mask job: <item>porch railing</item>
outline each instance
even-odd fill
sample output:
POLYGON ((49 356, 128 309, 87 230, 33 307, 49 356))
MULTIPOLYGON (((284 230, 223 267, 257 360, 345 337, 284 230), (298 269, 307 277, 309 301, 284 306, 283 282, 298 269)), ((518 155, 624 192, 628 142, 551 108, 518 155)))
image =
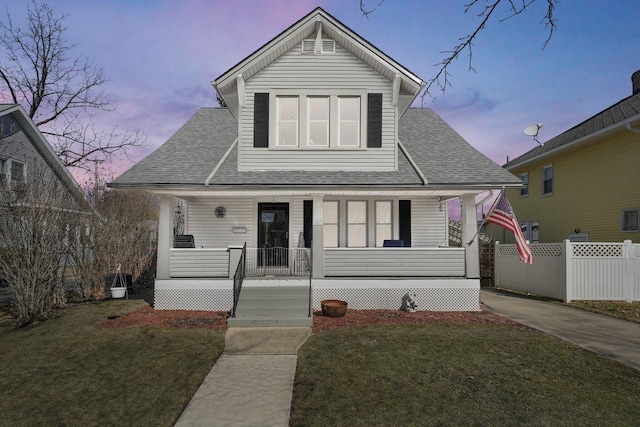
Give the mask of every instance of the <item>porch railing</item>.
POLYGON ((236 317, 236 310, 238 303, 242 286, 243 281, 245 277, 246 269, 246 242, 242 249, 242 250, 236 271, 234 275, 233 288, 233 306, 230 315, 232 317, 236 317))
POLYGON ((272 248, 252 248, 246 249, 246 277, 277 276, 291 276, 306 277, 310 272, 310 250, 306 248, 293 248, 276 247, 272 248))

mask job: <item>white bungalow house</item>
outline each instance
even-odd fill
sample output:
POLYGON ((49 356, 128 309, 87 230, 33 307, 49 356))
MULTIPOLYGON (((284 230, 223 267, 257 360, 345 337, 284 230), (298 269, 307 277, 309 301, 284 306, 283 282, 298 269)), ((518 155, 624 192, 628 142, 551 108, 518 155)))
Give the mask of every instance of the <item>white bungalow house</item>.
MULTIPOLYGON (((419 310, 478 310, 480 289, 477 244, 466 247, 448 247, 448 199, 462 199, 463 241, 469 241, 477 231, 475 196, 490 189, 521 186, 521 181, 473 148, 430 109, 409 108, 426 83, 319 7, 211 82, 228 108, 202 108, 162 146, 109 185, 117 189, 138 188, 158 194, 160 201, 157 277, 155 283, 155 309, 229 310, 240 317, 243 304, 254 298, 266 308, 270 296, 259 288, 279 288, 280 313, 298 299, 318 310, 323 299, 342 299, 353 309, 399 308, 405 293, 415 291, 419 310), (175 200, 184 204, 186 237, 173 238, 175 200), (245 278, 234 312, 233 276, 244 267, 245 278)), ((309 308, 304 314, 310 323, 309 308)))

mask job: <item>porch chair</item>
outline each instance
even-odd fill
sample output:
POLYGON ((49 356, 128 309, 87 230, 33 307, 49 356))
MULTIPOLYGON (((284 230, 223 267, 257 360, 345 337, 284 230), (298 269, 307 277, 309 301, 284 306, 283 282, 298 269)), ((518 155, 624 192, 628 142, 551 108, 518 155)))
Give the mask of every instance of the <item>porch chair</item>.
POLYGON ((174 245, 173 243, 174 248, 195 248, 194 236, 192 235, 175 235, 174 238, 174 245))

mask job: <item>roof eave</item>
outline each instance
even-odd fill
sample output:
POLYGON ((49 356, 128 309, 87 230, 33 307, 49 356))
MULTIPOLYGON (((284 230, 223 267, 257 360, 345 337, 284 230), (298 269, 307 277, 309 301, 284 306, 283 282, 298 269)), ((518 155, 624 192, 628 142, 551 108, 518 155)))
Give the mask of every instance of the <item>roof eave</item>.
POLYGON ((568 150, 575 149, 581 146, 594 142, 598 139, 625 129, 629 125, 640 120, 640 114, 615 123, 605 128, 600 129, 597 131, 581 137, 548 151, 522 161, 512 161, 502 166, 509 171, 538 162, 568 150))

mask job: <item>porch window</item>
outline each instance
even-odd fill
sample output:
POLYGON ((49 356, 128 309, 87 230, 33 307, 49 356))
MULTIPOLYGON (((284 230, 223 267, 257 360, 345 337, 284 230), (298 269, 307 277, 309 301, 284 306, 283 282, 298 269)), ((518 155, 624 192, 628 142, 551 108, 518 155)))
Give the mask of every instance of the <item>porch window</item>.
POLYGON ((339 219, 338 210, 338 201, 323 201, 324 233, 324 247, 338 247, 338 217, 339 219))
POLYGON ((383 247, 384 240, 388 240, 392 239, 392 205, 391 201, 375 201, 375 219, 376 247, 383 247))
POLYGON ((624 209, 622 212, 622 231, 640 231, 640 209, 624 209))
POLYGON ((367 247, 367 201, 347 201, 347 247, 367 247))
POLYGON ((550 165, 543 168, 542 178, 543 180, 543 195, 548 195, 552 194, 553 190, 553 167, 554 166, 550 165))
POLYGON ((299 107, 298 103, 299 99, 295 96, 279 96, 277 99, 277 133, 276 146, 292 147, 297 147, 298 145, 299 126, 298 119, 299 107))
POLYGON ((523 197, 528 195, 528 183, 529 179, 528 172, 524 172, 520 176, 523 186, 520 191, 520 196, 523 197))

